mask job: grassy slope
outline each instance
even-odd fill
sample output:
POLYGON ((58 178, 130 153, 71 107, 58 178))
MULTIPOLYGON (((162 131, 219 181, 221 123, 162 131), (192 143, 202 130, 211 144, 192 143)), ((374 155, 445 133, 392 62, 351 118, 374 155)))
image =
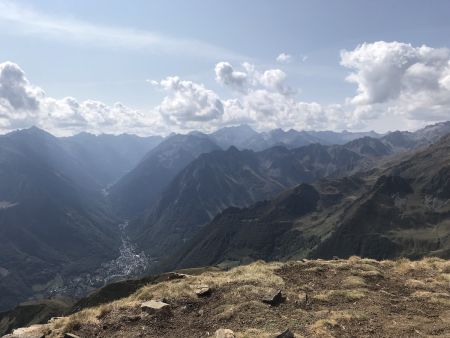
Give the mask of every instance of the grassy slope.
POLYGON ((352 257, 346 260, 310 260, 281 263, 265 263, 260 261, 226 271, 209 271, 198 275, 146 285, 127 297, 95 307, 85 309, 70 316, 62 318, 40 328, 52 337, 57 337, 68 330, 82 337, 94 336, 103 337, 201 337, 213 334, 219 328, 230 328, 240 337, 271 337, 289 327, 297 337, 359 337, 363 336, 380 337, 409 337, 434 335, 442 337, 450 335, 450 261, 436 258, 426 258, 417 262, 403 259, 396 261, 380 261, 352 257), (171 305, 173 317, 160 317, 140 313, 140 303, 152 299, 163 299, 171 305), (287 301, 276 308, 261 302, 265 295, 280 288, 287 297, 287 301), (207 284, 214 290, 210 298, 197 298, 190 287, 199 284, 207 284), (308 296, 308 302, 304 304, 301 296, 305 292, 308 296))

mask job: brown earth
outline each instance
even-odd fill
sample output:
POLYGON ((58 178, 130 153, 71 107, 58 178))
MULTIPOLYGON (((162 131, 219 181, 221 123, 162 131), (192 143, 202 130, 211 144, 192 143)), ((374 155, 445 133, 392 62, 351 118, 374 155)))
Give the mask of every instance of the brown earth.
POLYGON ((84 337, 212 337, 217 329, 224 328, 233 330, 237 337, 273 337, 289 328, 298 337, 450 337, 450 261, 430 257, 419 261, 400 260, 396 261, 379 261, 352 257, 347 260, 310 260, 282 263, 265 263, 261 261, 222 272, 206 272, 197 276, 188 276, 142 287, 130 296, 113 302, 82 310, 68 317, 60 318, 38 328, 47 337, 59 337, 68 332, 84 337), (172 314, 148 314, 141 311, 140 304, 151 299, 164 301, 170 305, 172 314), (277 307, 261 302, 267 295, 280 290, 287 299, 277 307), (209 297, 200 298, 194 293, 197 285, 207 285, 213 290, 209 297))

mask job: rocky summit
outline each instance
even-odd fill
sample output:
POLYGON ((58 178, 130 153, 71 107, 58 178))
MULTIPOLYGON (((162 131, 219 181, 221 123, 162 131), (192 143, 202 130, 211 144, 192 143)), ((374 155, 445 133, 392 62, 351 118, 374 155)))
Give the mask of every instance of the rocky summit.
MULTIPOLYGON (((347 259, 290 261, 283 263, 267 263, 259 261, 224 271, 217 268, 195 269, 153 280, 126 296, 104 302, 93 303, 68 316, 55 318, 45 324, 32 326, 27 329, 28 337, 230 337, 419 337, 427 336, 448 337, 450 333, 450 261, 436 258, 426 258, 418 261, 365 259, 354 256, 347 259), (208 297, 199 297, 198 286, 206 285, 213 290, 208 297)), ((24 329, 16 329, 8 338, 23 337, 24 329)))

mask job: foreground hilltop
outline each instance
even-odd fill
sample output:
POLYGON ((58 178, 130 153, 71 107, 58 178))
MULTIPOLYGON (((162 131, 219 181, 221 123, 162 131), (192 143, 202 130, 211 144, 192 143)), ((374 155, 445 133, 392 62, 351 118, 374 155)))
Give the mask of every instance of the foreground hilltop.
POLYGON ((149 279, 147 284, 121 299, 111 301, 113 286, 106 290, 100 290, 83 304, 91 305, 69 316, 53 319, 48 324, 17 330, 10 337, 60 337, 68 333, 81 337, 304 337, 416 337, 427 336, 448 337, 450 333, 450 261, 436 258, 427 258, 417 261, 402 259, 395 261, 380 261, 352 257, 346 260, 307 260, 282 263, 266 263, 261 261, 224 271, 214 269, 195 275, 195 270, 167 274, 159 278, 149 279), (159 310, 152 309, 154 303, 143 309, 142 304, 151 300, 164 302, 168 305, 159 310))

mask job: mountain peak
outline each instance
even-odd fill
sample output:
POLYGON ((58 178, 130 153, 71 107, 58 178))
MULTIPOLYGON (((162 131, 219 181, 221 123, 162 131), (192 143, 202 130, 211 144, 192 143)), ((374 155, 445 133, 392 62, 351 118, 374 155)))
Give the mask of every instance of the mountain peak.
POLYGON ((38 127, 33 125, 31 127, 23 129, 19 129, 8 134, 6 135, 25 135, 32 136, 45 137, 50 138, 48 137, 55 138, 53 135, 42 129, 38 127))

